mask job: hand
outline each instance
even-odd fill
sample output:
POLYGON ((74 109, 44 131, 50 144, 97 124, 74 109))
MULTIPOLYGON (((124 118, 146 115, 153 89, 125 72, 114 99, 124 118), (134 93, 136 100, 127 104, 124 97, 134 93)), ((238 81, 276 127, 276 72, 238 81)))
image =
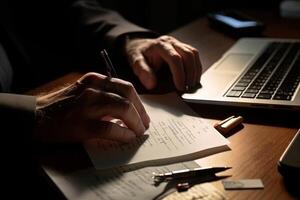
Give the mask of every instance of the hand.
POLYGON ((134 72, 139 78, 142 84, 148 89, 153 89, 157 83, 157 79, 155 73, 161 66, 164 61, 169 65, 173 78, 173 82, 178 90, 182 91, 194 86, 199 83, 202 71, 202 66, 200 61, 199 54, 198 50, 191 46, 187 44, 181 42, 174 38, 170 36, 162 36, 156 39, 134 39, 126 41, 125 46, 125 53, 130 64, 134 72))
POLYGON ((38 120, 34 135, 34 139, 40 142, 56 142, 60 143, 65 142, 71 142, 78 143, 93 138, 100 138, 114 140, 122 142, 128 142, 144 133, 149 126, 150 119, 145 110, 136 91, 131 83, 119 79, 109 78, 103 75, 95 73, 88 73, 82 77, 75 83, 56 92, 43 96, 37 98, 37 111, 38 120), (107 120, 109 118, 119 119, 124 123, 126 127, 117 124, 107 120))

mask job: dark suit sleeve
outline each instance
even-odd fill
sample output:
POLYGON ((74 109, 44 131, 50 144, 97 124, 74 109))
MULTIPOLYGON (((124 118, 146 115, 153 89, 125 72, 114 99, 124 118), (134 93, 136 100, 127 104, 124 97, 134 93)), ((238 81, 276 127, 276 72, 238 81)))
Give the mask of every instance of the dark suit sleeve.
POLYGON ((71 7, 71 20, 77 34, 77 41, 80 58, 80 67, 83 69, 87 69, 101 73, 106 73, 99 55, 100 50, 104 48, 107 49, 112 58, 118 74, 118 77, 124 79, 134 81, 136 78, 133 73, 127 62, 127 58, 123 54, 123 46, 125 40, 128 36, 132 37, 153 38, 158 37, 158 34, 154 32, 136 25, 126 20, 117 12, 104 8, 95 0, 77 0, 71 7), (90 69, 90 67, 95 67, 94 69, 90 69))
POLYGON ((35 122, 35 116, 36 98, 32 96, 10 94, 4 93, 0 93, 0 106, 1 140, 1 150, 2 154, 1 161, 1 169, 4 173, 2 175, 1 180, 5 183, 3 187, 4 193, 9 194, 11 198, 28 197, 32 198, 35 194, 37 197, 41 188, 39 184, 41 182, 37 174, 38 170, 37 162, 33 155, 34 150, 31 144, 31 137, 35 122), (15 190, 16 187, 19 187, 18 191, 15 190))
POLYGON ((32 132, 34 126, 35 120, 35 116, 36 98, 32 96, 3 93, 0 93, 0 110, 1 126, 2 138, 4 138, 8 141, 14 141, 18 143, 23 146, 28 144, 31 140, 32 132))
POLYGON ((77 0, 72 6, 72 10, 73 16, 77 18, 79 30, 83 33, 85 37, 92 39, 94 43, 98 44, 100 46, 113 47, 115 46, 117 39, 121 36, 125 34, 131 34, 142 35, 146 37, 154 37, 158 35, 158 34, 144 28, 138 26, 124 19, 121 15, 114 11, 101 7, 96 0, 77 0))

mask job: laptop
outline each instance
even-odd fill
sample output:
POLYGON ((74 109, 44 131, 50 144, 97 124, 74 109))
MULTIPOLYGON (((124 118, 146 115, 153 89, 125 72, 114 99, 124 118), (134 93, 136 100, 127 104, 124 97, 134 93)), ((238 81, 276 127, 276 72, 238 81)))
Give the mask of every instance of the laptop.
POLYGON ((201 78, 201 85, 202 87, 190 93, 185 93, 181 96, 185 101, 189 102, 209 104, 228 105, 248 107, 259 107, 275 109, 292 110, 300 110, 300 39, 279 39, 257 38, 242 38, 235 43, 222 57, 219 61, 218 61, 203 74, 201 78))

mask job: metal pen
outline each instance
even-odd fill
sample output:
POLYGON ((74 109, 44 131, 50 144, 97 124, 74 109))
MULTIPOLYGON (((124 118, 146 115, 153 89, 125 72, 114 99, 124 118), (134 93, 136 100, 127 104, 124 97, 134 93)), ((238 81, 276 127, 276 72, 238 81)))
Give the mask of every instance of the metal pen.
POLYGON ((153 177, 154 181, 158 182, 163 181, 180 178, 184 178, 202 176, 212 175, 216 173, 221 172, 226 170, 231 169, 231 167, 227 167, 226 166, 222 167, 204 167, 189 169, 177 170, 169 172, 156 174, 158 173, 153 173, 153 177))
POLYGON ((107 74, 110 78, 114 77, 118 77, 116 71, 106 50, 104 48, 102 51, 101 49, 101 53, 100 51, 102 57, 104 60, 107 74))

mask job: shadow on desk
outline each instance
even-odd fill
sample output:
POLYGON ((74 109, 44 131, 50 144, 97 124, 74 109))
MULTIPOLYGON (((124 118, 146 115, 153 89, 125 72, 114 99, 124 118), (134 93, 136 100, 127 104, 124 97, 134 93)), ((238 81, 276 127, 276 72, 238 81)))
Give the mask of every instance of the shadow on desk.
POLYGON ((238 116, 243 116, 245 122, 248 123, 267 125, 273 125, 286 127, 291 128, 299 128, 299 119, 300 111, 291 111, 270 109, 258 108, 248 108, 228 106, 212 105, 200 104, 192 103, 188 103, 189 106, 202 117, 212 119, 216 119, 221 120, 233 115, 238 116))
POLYGON ((283 178, 282 183, 290 195, 297 199, 300 199, 300 195, 299 184, 298 185, 299 180, 293 180, 295 179, 291 180, 284 179, 283 178))
POLYGON ((75 145, 44 145, 36 147, 39 151, 39 154, 35 156, 37 157, 39 164, 39 168, 38 173, 40 177, 40 182, 42 182, 44 186, 40 186, 39 191, 40 189, 44 200, 45 199, 60 199, 65 200, 66 198, 60 190, 56 185, 46 173, 44 166, 50 167, 62 173, 69 173, 88 168, 92 166, 92 164, 85 151, 82 145, 75 145))

